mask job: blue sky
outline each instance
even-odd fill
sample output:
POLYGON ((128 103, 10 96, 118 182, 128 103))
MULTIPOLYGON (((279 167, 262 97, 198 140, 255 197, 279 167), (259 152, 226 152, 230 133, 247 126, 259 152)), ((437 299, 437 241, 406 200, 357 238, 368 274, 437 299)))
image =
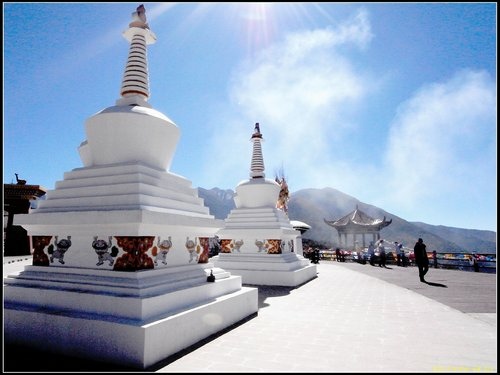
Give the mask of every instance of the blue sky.
MULTIPOLYGON (((169 171, 192 180, 193 187, 233 189, 249 176, 252 146, 249 138, 257 121, 265 140, 262 146, 267 179, 284 171, 292 194, 299 189, 333 187, 368 204, 373 204, 406 220, 463 228, 497 230, 497 168, 496 3, 144 3, 148 22, 158 41, 148 47, 151 105, 176 123, 182 133, 169 171)), ((125 30, 138 3, 3 3, 4 70, 3 183, 15 183, 15 175, 51 190, 64 173, 83 166, 76 148, 86 139, 84 120, 117 101, 129 46, 121 34, 125 30)))

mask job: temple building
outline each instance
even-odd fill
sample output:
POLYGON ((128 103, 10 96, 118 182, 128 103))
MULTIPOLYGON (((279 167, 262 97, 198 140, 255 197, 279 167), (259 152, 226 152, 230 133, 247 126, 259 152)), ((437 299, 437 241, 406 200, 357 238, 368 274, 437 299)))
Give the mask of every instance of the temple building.
POLYGON ((336 229, 338 233, 339 245, 348 248, 348 235, 352 235, 352 245, 354 249, 356 247, 358 234, 362 236, 362 246, 364 249, 367 245, 365 236, 367 235, 372 237, 371 241, 376 242, 380 237, 380 231, 392 223, 392 219, 386 220, 385 216, 381 219, 374 219, 359 209, 356 204, 356 209, 348 214, 339 219, 330 221, 324 219, 326 224, 336 229))
POLYGON ((31 245, 31 238, 27 235, 27 231, 19 225, 14 225, 14 216, 20 214, 27 214, 33 201, 46 195, 46 189, 38 185, 32 185, 26 184, 26 180, 20 180, 16 174, 17 184, 3 184, 4 202, 4 246, 3 255, 7 256, 30 255, 31 245))

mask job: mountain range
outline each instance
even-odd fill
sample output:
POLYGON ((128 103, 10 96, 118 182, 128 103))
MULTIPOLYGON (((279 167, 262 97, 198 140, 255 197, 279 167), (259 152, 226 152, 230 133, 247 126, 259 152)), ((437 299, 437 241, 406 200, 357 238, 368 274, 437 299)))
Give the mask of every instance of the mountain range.
MULTIPOLYGON (((291 194, 288 204, 288 216, 291 220, 301 221, 312 227, 302 235, 303 240, 311 240, 318 244, 328 248, 339 247, 337 230, 326 224, 324 220, 332 221, 337 220, 355 210, 357 208, 374 219, 380 219, 384 217, 388 220, 392 219, 392 223, 380 231, 380 237, 391 243, 397 241, 406 247, 412 249, 418 238, 423 238, 428 251, 468 253, 476 252, 480 254, 496 254, 496 232, 487 230, 464 229, 439 225, 432 225, 420 222, 409 222, 378 207, 364 203, 353 197, 333 188, 324 188, 320 189, 311 188, 299 190, 291 194)), ((198 192, 211 213, 215 218, 224 220, 235 206, 234 200, 235 192, 230 189, 223 190, 218 188, 206 189, 199 187, 198 192)), ((372 238, 369 234, 366 238, 366 245, 372 238)), ((352 236, 348 236, 348 241, 352 241, 352 236)), ((360 235, 357 241, 361 241, 360 235)))

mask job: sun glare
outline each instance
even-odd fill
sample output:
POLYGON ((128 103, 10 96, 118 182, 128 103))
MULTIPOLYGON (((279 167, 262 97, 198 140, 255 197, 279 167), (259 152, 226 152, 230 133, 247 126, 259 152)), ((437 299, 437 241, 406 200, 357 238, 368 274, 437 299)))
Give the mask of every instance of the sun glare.
POLYGON ((238 6, 246 8, 243 17, 250 20, 255 21, 266 21, 268 13, 273 5, 272 3, 243 3, 238 6))
POLYGON ((321 19, 329 18, 323 8, 318 4, 304 3, 268 3, 258 2, 256 3, 238 3, 232 5, 233 9, 238 16, 236 19, 243 22, 244 30, 241 31, 245 34, 247 52, 251 54, 258 50, 267 46, 274 41, 283 32, 317 26, 314 17, 319 15, 321 19))
POLYGON ((244 3, 240 5, 243 9, 240 9, 240 17, 245 21, 243 25, 245 26, 244 34, 246 41, 246 50, 247 54, 252 55, 257 50, 266 46, 270 43, 276 25, 271 13, 271 3, 244 3))
MULTIPOLYGON (((193 8, 181 22, 178 31, 179 35, 190 32, 203 22, 217 22, 224 32, 234 34, 239 41, 239 45, 244 48, 247 56, 251 56, 275 42, 284 33, 303 29, 309 27, 317 27, 318 18, 331 23, 331 18, 320 3, 246 2, 239 3, 231 2, 229 3, 196 3, 190 4, 193 8)), ((151 9, 151 18, 157 18, 182 3, 162 3, 151 9)))

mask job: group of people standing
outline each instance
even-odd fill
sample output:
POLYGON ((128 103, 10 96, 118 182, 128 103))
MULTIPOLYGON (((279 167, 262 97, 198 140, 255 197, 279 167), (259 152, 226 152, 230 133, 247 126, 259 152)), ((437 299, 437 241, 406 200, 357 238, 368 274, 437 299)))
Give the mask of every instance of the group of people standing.
MULTIPOLYGON (((426 282, 424 277, 427 273, 429 269, 429 262, 425 245, 422 238, 419 238, 414 247, 415 262, 419 270, 419 277, 421 282, 426 282)), ((368 249, 369 261, 372 266, 375 266, 375 250, 379 252, 378 267, 386 267, 386 254, 385 243, 383 239, 380 239, 377 243, 376 249, 373 242, 370 242, 368 249)), ((401 266, 406 267, 408 261, 404 253, 403 245, 395 240, 394 247, 397 259, 397 266, 401 266)))
MULTIPOLYGON (((386 267, 386 253, 383 239, 381 239, 380 241, 379 239, 377 246, 377 250, 379 254, 379 267, 386 267)), ((369 261, 370 265, 374 266, 375 256, 375 246, 373 242, 371 241, 368 247, 368 251, 369 261)))
MULTIPOLYGON (((377 246, 376 248, 373 242, 371 241, 368 247, 369 263, 374 266, 375 259, 375 250, 379 253, 378 264, 379 267, 386 267, 387 253, 386 255, 385 243, 383 239, 381 239, 377 242, 377 246)), ((404 260, 404 253, 402 249, 402 244, 395 243, 395 247, 397 258, 397 265, 400 266, 403 258, 404 260)), ((405 267, 407 262, 404 262, 405 267)))

